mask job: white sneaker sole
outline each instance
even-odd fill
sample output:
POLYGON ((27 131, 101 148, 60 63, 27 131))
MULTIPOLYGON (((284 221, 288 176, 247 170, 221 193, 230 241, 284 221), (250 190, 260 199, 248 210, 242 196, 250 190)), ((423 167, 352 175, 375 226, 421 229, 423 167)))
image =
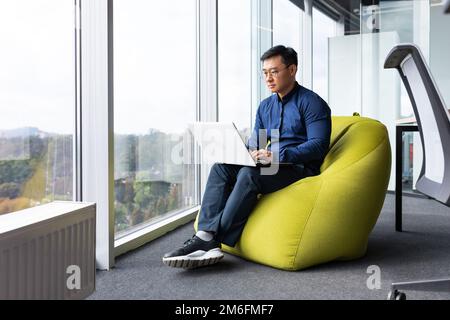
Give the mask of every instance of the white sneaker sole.
POLYGON ((163 263, 169 267, 182 268, 190 269, 193 268, 210 265, 214 264, 220 261, 224 256, 220 248, 216 248, 206 252, 202 250, 199 250, 184 256, 179 256, 167 258, 163 258, 163 263))

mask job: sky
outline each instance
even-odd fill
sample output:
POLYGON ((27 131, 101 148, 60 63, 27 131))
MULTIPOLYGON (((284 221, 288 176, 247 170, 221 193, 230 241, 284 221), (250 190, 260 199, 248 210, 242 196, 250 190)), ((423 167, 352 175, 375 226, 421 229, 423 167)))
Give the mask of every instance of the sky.
MULTIPOLYGON (((146 134, 151 127, 165 132, 178 133, 183 131, 187 123, 195 121, 196 95, 196 0, 151 1, 145 0, 114 0, 114 127, 116 133, 146 134)), ((0 40, 3 45, 0 51, 0 130, 31 126, 47 132, 72 133, 74 129, 75 85, 74 6, 73 0, 0 0, 0 40)), ((249 0, 219 0, 219 95, 220 121, 234 121, 240 130, 248 127, 253 121, 251 117, 251 79, 259 75, 252 75, 251 62, 251 6, 249 0)), ((274 44, 284 44, 297 50, 301 63, 300 30, 300 11, 289 0, 276 0, 274 6, 274 44)), ((322 85, 326 76, 326 35, 329 31, 323 23, 318 23, 315 32, 325 40, 316 43, 320 50, 315 50, 316 68, 316 83, 322 85)), ((324 87, 316 89, 325 92, 324 87)), ((297 78, 301 82, 300 72, 297 78)))
POLYGON ((252 80, 251 23, 251 2, 247 0, 218 0, 218 48, 219 52, 218 61, 218 87, 219 121, 230 122, 234 122, 238 129, 242 130, 251 126, 252 90, 252 80))
MULTIPOLYGON (((195 34, 196 30, 196 5, 194 0, 149 1, 145 0, 115 0, 114 52, 115 64, 115 132, 120 133, 147 133, 150 127, 169 132, 177 132, 188 121, 195 121, 196 90, 195 86, 196 54, 195 34)), ((73 133, 75 96, 74 13, 73 0, 0 0, 0 40, 3 45, 0 51, 0 130, 29 126, 37 127, 44 131, 63 133, 73 133)))
POLYGON ((53 132, 69 133, 73 132, 74 112, 74 49, 73 37, 74 29, 74 6, 72 0, 16 0, 12 1, 0 0, 0 41, 1 45, 0 56, 0 130, 28 126, 38 127, 42 130, 53 132))
POLYGON ((190 0, 150 1, 146 0, 114 0, 114 7, 114 99, 115 116, 114 127, 116 133, 146 133, 150 127, 166 132, 182 132, 186 126, 187 122, 194 122, 196 113, 196 0, 190 0))

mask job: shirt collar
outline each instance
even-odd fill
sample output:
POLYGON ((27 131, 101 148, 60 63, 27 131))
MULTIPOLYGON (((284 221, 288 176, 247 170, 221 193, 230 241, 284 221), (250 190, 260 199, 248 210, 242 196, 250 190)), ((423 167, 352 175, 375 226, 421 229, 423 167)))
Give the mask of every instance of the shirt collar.
POLYGON ((291 97, 296 93, 300 86, 296 80, 295 83, 295 84, 292 90, 281 99, 280 98, 277 92, 277 95, 276 93, 277 99, 277 101, 280 102, 285 103, 290 100, 291 97))

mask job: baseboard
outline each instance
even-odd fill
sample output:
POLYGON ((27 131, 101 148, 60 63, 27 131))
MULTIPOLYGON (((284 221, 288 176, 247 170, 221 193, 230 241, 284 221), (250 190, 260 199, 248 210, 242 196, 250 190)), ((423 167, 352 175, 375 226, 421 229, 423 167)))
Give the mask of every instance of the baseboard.
MULTIPOLYGON (((403 191, 402 196, 413 197, 427 199, 431 199, 431 198, 423 194, 413 191, 403 191)), ((389 190, 387 190, 387 194, 390 194, 395 195, 395 191, 389 190)))

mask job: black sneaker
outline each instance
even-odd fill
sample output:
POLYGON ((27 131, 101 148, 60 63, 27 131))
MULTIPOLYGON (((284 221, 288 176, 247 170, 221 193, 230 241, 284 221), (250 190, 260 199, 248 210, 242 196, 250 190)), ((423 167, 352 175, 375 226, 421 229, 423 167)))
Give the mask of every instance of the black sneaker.
POLYGON ((205 241, 194 235, 192 238, 185 241, 183 247, 177 249, 165 254, 163 257, 164 264, 171 267, 188 268, 188 269, 217 263, 224 256, 221 250, 220 242, 213 239, 209 241, 205 241))

